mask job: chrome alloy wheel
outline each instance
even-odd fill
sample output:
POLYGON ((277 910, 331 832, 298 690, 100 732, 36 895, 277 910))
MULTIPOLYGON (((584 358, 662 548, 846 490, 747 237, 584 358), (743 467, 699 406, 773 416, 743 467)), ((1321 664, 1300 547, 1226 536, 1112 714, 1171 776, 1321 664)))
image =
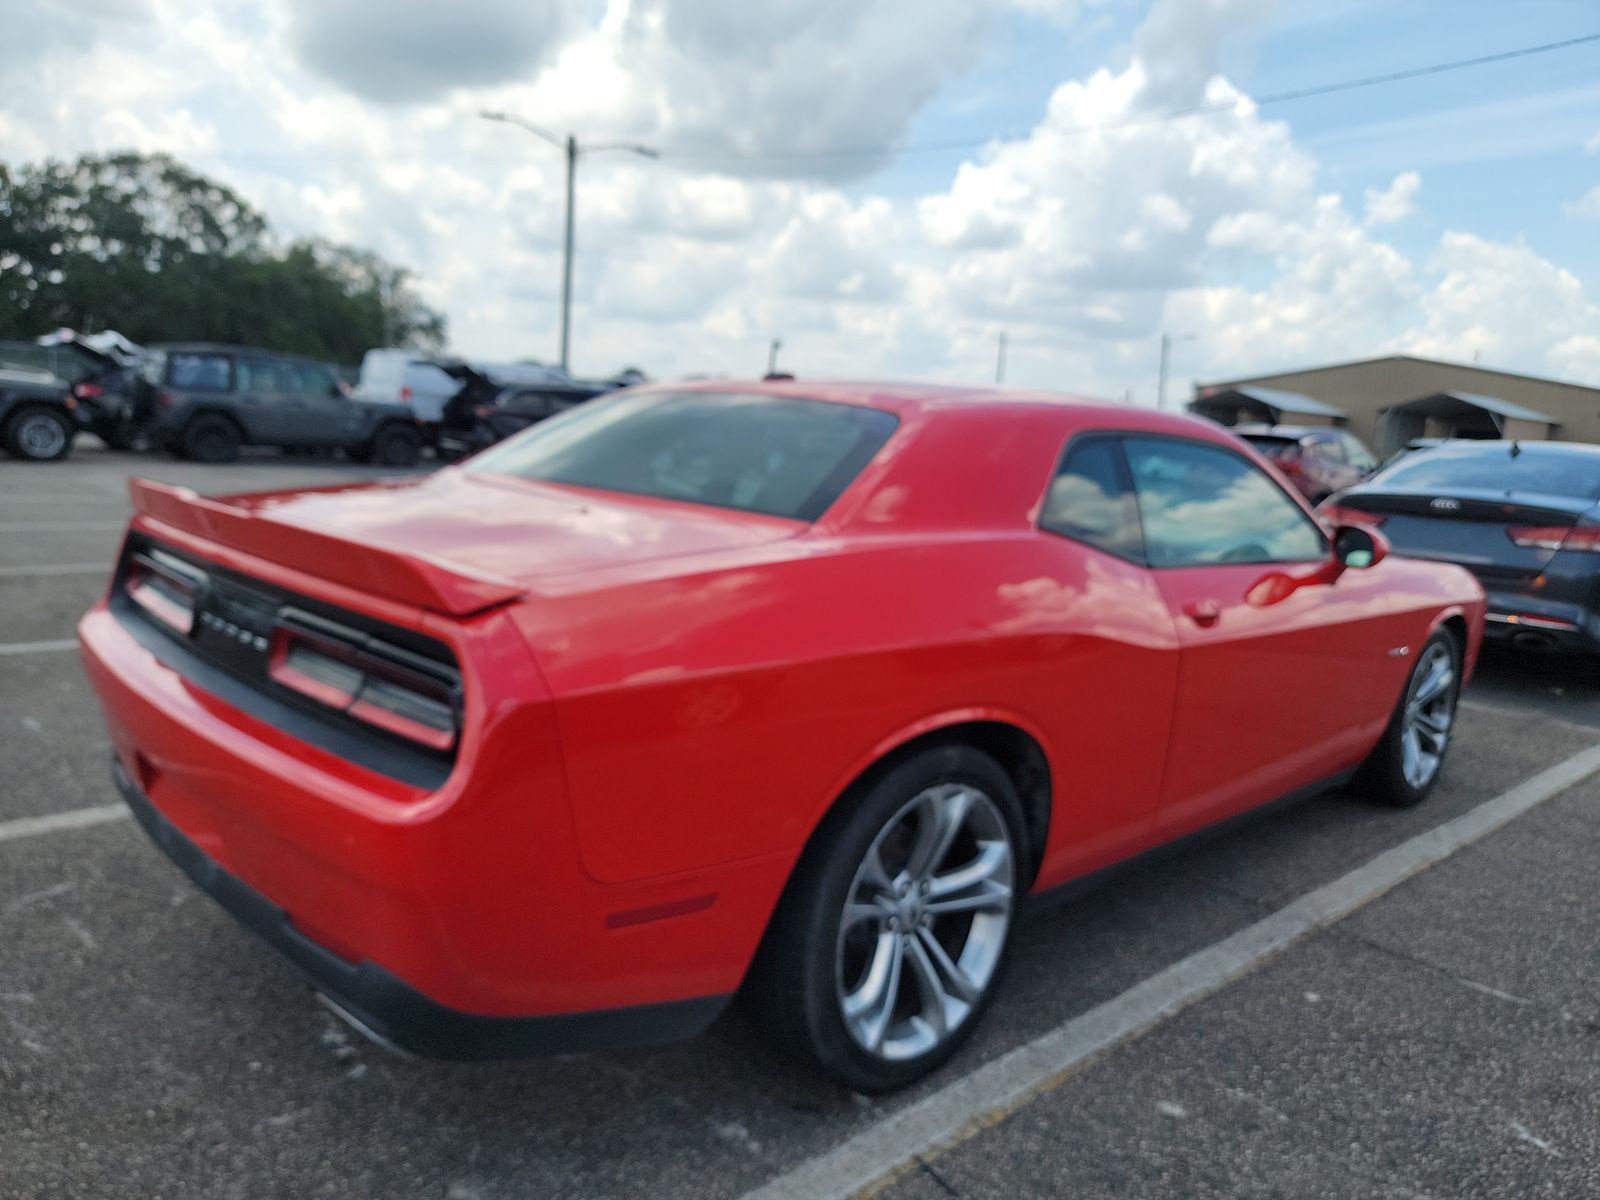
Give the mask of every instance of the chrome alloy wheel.
POLYGON ((1454 717, 1456 697, 1454 655, 1445 643, 1434 641, 1425 651, 1416 668, 1405 708, 1401 738, 1403 773, 1407 784, 1414 789, 1423 788, 1430 783, 1439 770, 1449 739, 1454 717))
POLYGON ((62 452, 67 436, 59 421, 43 413, 31 413, 23 416, 17 428, 16 441, 27 457, 36 460, 50 460, 62 452))
POLYGON ((1001 962, 1014 905, 1015 856, 1010 831, 994 800, 972 784, 939 783, 917 794, 879 831, 854 875, 841 916, 836 949, 836 997, 849 1035, 862 1050, 883 1060, 898 1061, 919 1057, 936 1048, 961 1026, 984 995, 1001 962))

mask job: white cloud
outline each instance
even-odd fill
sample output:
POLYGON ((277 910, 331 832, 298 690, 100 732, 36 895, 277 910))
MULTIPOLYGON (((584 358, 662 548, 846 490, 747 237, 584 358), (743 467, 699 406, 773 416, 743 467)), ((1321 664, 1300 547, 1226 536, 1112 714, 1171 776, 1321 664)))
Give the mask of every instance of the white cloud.
POLYGON ((1600 185, 1597 185, 1579 198, 1565 205, 1564 209, 1569 215, 1589 219, 1600 220, 1600 185))
POLYGON ((456 88, 499 82, 529 75, 555 54, 577 25, 569 4, 547 0, 455 0, 447 5, 431 0, 288 0, 291 44, 310 70, 360 95, 380 101, 418 101, 440 96, 456 88))
POLYGON ((1412 215, 1416 210, 1416 198, 1421 189, 1421 177, 1416 171, 1408 171, 1396 176, 1387 189, 1368 188, 1365 192, 1366 226, 1371 227, 1398 222, 1412 215))
MULTIPOLYGON (((354 76, 334 86, 295 53, 312 10, 259 0, 95 0, 125 13, 111 35, 29 55, 0 119, 0 154, 13 161, 123 147, 170 150, 240 190, 288 234, 318 233, 367 246, 416 270, 425 298, 448 312, 457 349, 496 358, 549 355, 555 343, 563 188, 561 156, 523 131, 477 120, 479 107, 506 107, 561 130, 721 152, 859 146, 868 153, 845 162, 645 160, 596 154, 579 165, 574 355, 577 369, 598 372, 634 362, 660 374, 761 371, 769 338, 784 338, 783 364, 802 373, 992 379, 997 331, 1010 333, 1009 380, 1070 391, 1152 398, 1159 333, 1196 336, 1174 343, 1172 397, 1190 375, 1215 377, 1400 348, 1561 374, 1600 377, 1600 321, 1579 280, 1527 248, 1455 232, 1417 262, 1377 233, 1418 207, 1421 180, 1409 170, 1348 204, 1320 181, 1317 160, 1219 71, 1219 54, 1259 17, 1256 0, 1157 0, 1124 65, 1060 83, 1028 137, 991 144, 934 184, 883 196, 828 175, 869 170, 933 97, 973 62, 1001 7, 969 0, 857 4, 612 1, 572 5, 576 23, 558 38, 506 33, 507 82, 425 64, 405 105, 363 101, 354 76), (1204 118, 1154 119, 1199 102, 1226 110, 1204 118)), ((1056 36, 1077 5, 1009 0, 1043 36, 1056 36)), ((374 43, 361 72, 400 67, 418 47, 403 40, 374 43)), ((517 23, 522 12, 499 4, 495 21, 517 23)), ((88 29, 56 22, 52 38, 88 29)))
POLYGON ((1498 243, 1469 233, 1447 232, 1430 266, 1439 279, 1421 298, 1422 323, 1391 341, 1392 348, 1426 356, 1551 371, 1560 375, 1600 377, 1600 307, 1588 298, 1581 283, 1573 274, 1547 261, 1523 243, 1498 243))

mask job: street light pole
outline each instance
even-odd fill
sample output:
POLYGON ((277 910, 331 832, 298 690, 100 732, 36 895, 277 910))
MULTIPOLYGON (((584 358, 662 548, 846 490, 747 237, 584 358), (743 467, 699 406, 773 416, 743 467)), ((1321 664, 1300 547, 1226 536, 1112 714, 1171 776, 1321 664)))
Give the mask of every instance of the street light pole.
POLYGON ((483 111, 478 115, 488 120, 520 126, 563 151, 566 163, 563 275, 560 326, 560 365, 563 371, 570 373, 570 334, 574 247, 575 201, 575 174, 580 154, 617 150, 633 153, 648 158, 659 158, 659 151, 636 143, 606 143, 583 147, 574 135, 568 134, 564 140, 550 132, 519 117, 499 111, 483 111))
POLYGON ((560 365, 563 371, 569 374, 571 297, 573 272, 574 238, 575 180, 578 151, 576 138, 569 134, 565 142, 566 174, 566 191, 563 278, 560 331, 560 365))
POLYGON ((1160 352, 1157 397, 1157 410, 1165 410, 1165 397, 1168 378, 1171 338, 1168 333, 1162 332, 1160 342, 1160 352))

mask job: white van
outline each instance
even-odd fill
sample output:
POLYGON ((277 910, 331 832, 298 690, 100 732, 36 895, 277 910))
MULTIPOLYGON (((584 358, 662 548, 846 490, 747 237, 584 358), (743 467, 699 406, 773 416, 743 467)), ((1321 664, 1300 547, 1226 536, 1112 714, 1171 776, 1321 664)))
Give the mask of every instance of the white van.
POLYGON ((352 394, 356 399, 402 404, 411 408, 417 420, 433 429, 442 419, 444 404, 459 391, 462 384, 415 350, 400 348, 371 349, 363 356, 358 382, 352 394))

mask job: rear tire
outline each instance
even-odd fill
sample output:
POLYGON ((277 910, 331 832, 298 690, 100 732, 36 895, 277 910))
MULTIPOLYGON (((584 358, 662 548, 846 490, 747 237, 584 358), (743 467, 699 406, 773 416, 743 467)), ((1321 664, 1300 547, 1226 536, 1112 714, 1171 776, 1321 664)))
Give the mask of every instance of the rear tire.
POLYGON ((395 467, 408 467, 416 465, 419 460, 423 441, 420 433, 403 425, 391 424, 381 428, 374 437, 370 447, 366 449, 367 458, 356 461, 372 461, 379 465, 395 467))
POLYGON ((243 439, 240 429, 233 421, 218 415, 202 415, 191 420, 185 429, 180 443, 182 457, 192 461, 210 464, 230 463, 237 460, 243 439))
POLYGON ((752 970, 747 995, 752 1017, 778 1047, 851 1089, 872 1093, 902 1087, 930 1073, 957 1051, 974 1030, 997 990, 1009 953, 1017 903, 1026 882, 1022 810, 1009 776, 988 756, 965 745, 944 745, 915 754, 852 790, 823 821, 789 881, 752 970))
POLYGON ((16 458, 31 461, 53 461, 65 458, 70 451, 75 431, 71 422, 65 415, 44 407, 25 407, 11 416, 4 427, 3 440, 6 452, 16 458))
POLYGON ((1397 807, 1411 807, 1421 803, 1437 783, 1452 734, 1460 688, 1461 652, 1456 637, 1442 629, 1431 636, 1420 651, 1396 710, 1380 741, 1362 765, 1354 782, 1355 789, 1382 803, 1397 807))

